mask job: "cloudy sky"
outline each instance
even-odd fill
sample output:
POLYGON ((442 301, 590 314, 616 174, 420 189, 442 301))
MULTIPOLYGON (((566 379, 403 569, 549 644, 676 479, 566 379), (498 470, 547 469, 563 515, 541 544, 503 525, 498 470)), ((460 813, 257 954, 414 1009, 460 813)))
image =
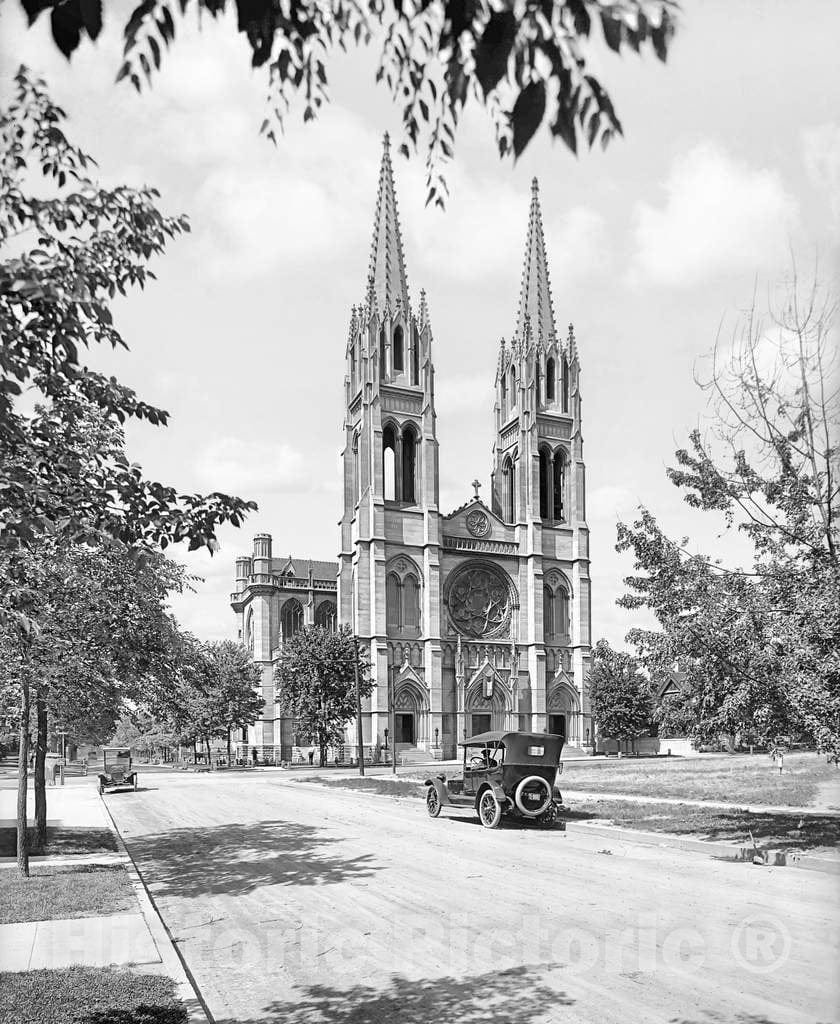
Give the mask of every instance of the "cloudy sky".
MULTIPOLYGON (((637 617, 614 606, 631 561, 614 552, 616 519, 630 520, 642 502, 676 535, 691 534, 698 548, 731 556, 734 547, 721 526, 694 517, 663 472, 692 428, 703 421, 706 400, 692 380, 720 329, 727 335, 754 294, 787 275, 791 250, 805 267, 819 255, 821 277, 837 277, 840 222, 840 75, 837 70, 840 9, 835 0, 688 0, 668 64, 595 50, 593 58, 616 102, 627 138, 576 159, 546 138, 534 142, 517 165, 498 161, 489 120, 477 109, 464 121, 449 179, 452 196, 446 213, 424 208, 423 161, 394 161, 412 301, 426 287, 434 331, 442 510, 449 511, 468 497, 473 476, 489 481, 492 419, 492 380, 499 339, 514 327, 532 175, 539 176, 558 328, 573 321, 581 352, 595 633, 618 645, 637 617)), ((188 212, 194 228, 155 265, 159 281, 115 310, 132 352, 96 360, 173 415, 168 429, 133 428, 129 454, 151 474, 184 490, 224 490, 257 500, 261 510, 239 531, 227 530, 219 556, 197 555, 187 563, 206 581, 174 604, 181 623, 206 639, 233 635, 234 620, 228 604, 235 556, 258 530, 272 533, 277 553, 329 559, 337 554, 344 352, 350 306, 363 296, 383 130, 399 136, 398 118, 385 92, 374 85, 375 53, 367 50, 331 60, 332 104, 314 125, 292 116, 277 149, 258 137, 266 89, 232 23, 178 24, 179 37, 151 91, 139 96, 125 83, 113 85, 121 48, 114 3, 106 6, 110 24, 96 46, 85 44, 69 66, 49 42, 46 22, 27 32, 18 0, 0 7, 0 88, 7 97, 12 72, 21 60, 45 75, 70 117, 73 136, 100 162, 103 180, 158 186, 167 212, 188 212)))

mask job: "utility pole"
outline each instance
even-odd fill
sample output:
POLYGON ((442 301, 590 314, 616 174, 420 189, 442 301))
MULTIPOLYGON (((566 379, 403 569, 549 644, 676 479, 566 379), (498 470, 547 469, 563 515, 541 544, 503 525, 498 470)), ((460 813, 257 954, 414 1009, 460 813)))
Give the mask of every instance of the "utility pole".
POLYGON ((395 706, 393 676, 393 666, 388 666, 388 714, 392 740, 392 774, 397 775, 397 753, 395 723, 395 706))
POLYGON ((365 776, 364 756, 363 733, 360 686, 359 671, 359 663, 358 642, 355 632, 353 637, 354 647, 354 670, 356 705, 357 737, 357 742, 359 762, 359 772, 360 776, 365 776))

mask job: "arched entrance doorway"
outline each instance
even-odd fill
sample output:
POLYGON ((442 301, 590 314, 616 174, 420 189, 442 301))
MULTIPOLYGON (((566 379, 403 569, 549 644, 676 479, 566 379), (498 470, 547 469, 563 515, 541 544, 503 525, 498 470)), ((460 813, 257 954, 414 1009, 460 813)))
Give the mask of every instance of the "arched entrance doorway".
POLYGON ((549 692, 547 703, 547 724, 549 732, 564 736, 568 742, 580 743, 580 703, 576 690, 567 679, 563 678, 554 685, 549 692))
POLYGON ((428 701, 425 694, 413 680, 406 680, 397 683, 394 702, 394 741, 396 749, 408 746, 416 747, 426 745, 428 741, 428 701))

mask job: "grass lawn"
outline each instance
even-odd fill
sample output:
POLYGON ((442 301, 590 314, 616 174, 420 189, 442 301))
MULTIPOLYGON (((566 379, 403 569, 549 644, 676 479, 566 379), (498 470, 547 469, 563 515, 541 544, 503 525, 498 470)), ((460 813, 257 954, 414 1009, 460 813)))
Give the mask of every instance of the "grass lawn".
POLYGON ((788 806, 808 806, 816 801, 821 783, 840 781, 840 770, 814 753, 799 753, 785 756, 783 773, 779 774, 766 754, 696 759, 623 759, 605 764, 590 764, 567 761, 561 779, 562 789, 640 795, 788 806))
MULTIPOLYGON (((116 840, 111 830, 100 828, 79 828, 47 827, 47 846, 42 850, 34 847, 34 829, 30 829, 30 854, 46 853, 52 855, 94 854, 104 852, 112 852, 117 850, 116 840)), ((16 831, 14 827, 1 827, 0 832, 0 856, 11 857, 16 856, 16 831)))
POLYGON ((751 832, 759 849, 781 849, 835 857, 840 855, 840 818, 814 815, 803 818, 795 814, 763 812, 754 814, 744 810, 719 810, 688 805, 667 805, 652 803, 634 803, 617 800, 574 802, 572 808, 564 816, 567 821, 604 819, 615 825, 650 832, 661 832, 719 842, 749 845, 751 832))
POLYGON ((46 864, 32 864, 29 879, 20 877, 15 866, 0 868, 0 924, 105 915, 132 908, 135 898, 127 874, 122 866, 50 866, 46 864))
POLYGON ((0 1024, 187 1024, 186 1010, 175 994, 174 983, 166 977, 133 973, 107 968, 70 967, 62 970, 39 970, 15 973, 0 973, 0 1024))

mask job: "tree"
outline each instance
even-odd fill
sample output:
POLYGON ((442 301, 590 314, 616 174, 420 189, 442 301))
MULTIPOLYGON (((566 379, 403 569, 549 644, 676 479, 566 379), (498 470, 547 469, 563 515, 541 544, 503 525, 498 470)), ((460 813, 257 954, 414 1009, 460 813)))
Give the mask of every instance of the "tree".
MULTIPOLYGON (((38 628, 35 621, 46 598, 32 574, 32 552, 40 543, 119 550, 140 565, 170 544, 186 540, 191 547, 217 548, 215 530, 224 521, 237 525, 255 504, 216 493, 207 496, 178 494, 175 489, 144 478, 140 467, 129 463, 122 445, 121 425, 131 416, 163 426, 168 414, 140 401, 132 390, 82 365, 79 353, 94 343, 126 347, 110 312, 109 301, 153 277, 147 262, 163 251, 167 241, 188 228, 185 218, 165 218, 157 209, 154 189, 102 188, 88 176, 94 161, 68 141, 61 127, 66 114, 50 100, 45 84, 21 68, 16 77, 16 96, 0 116, 0 356, 0 549, 4 559, 0 587, 0 626, 16 633, 10 642, 22 666, 29 666, 38 628), (40 168, 53 192, 46 197, 33 191, 32 176, 40 168), (30 416, 17 400, 25 388, 41 399, 30 416)), ((20 672, 18 823, 20 871, 27 873, 26 790, 32 677, 27 667, 20 672)), ((43 713, 36 692, 36 716, 43 713)))
MULTIPOLYGON (((302 98, 304 122, 313 119, 328 98, 327 59, 330 50, 381 40, 382 48, 376 75, 401 107, 405 156, 417 148, 421 133, 426 137, 428 200, 443 206, 446 187, 440 166, 453 155, 458 122, 470 99, 490 112, 499 155, 519 157, 542 124, 575 154, 581 138, 591 147, 599 138, 603 146, 623 130, 611 98, 586 61, 598 24, 607 48, 617 53, 649 46, 660 60, 665 61, 679 7, 673 0, 500 0, 392 2, 377 0, 305 0, 289 6, 271 0, 199 0, 145 0, 136 7, 124 26, 125 58, 117 76, 140 90, 143 80, 150 82, 175 36, 177 18, 190 10, 216 18, 235 6, 238 31, 246 35, 251 51, 251 66, 266 68, 271 115, 263 121, 261 132, 273 140, 294 97, 302 98)), ((58 48, 69 58, 85 35, 96 40, 102 26, 102 5, 86 0, 21 0, 31 25, 43 11, 50 10, 52 34, 58 48)))
MULTIPOLYGON (((123 700, 139 697, 140 688, 155 674, 166 677, 174 626, 164 604, 169 593, 183 585, 184 569, 158 555, 140 562, 117 548, 70 544, 57 540, 43 540, 15 555, 18 564, 23 563, 32 590, 27 611, 32 627, 24 634, 8 621, 2 634, 3 660, 0 670, 0 690, 19 693, 25 689, 34 695, 36 750, 34 769, 36 836, 39 847, 46 842, 46 796, 44 768, 50 722, 68 730, 77 740, 91 734, 100 740, 111 734, 123 700)), ((31 724, 24 704, 19 709, 20 742, 26 747, 31 724)), ((19 849, 25 848, 25 833, 19 837, 19 849)), ((0 569, 9 556, 0 552, 0 569)))
POLYGON ((229 641, 202 643, 190 634, 180 634, 174 689, 166 695, 166 707, 158 712, 167 729, 183 741, 203 743, 209 763, 210 741, 214 738, 227 738, 230 756, 230 729, 247 727, 258 719, 265 704, 257 687, 261 677, 260 671, 254 664, 249 653, 242 645, 229 641))
POLYGON ((593 654, 593 663, 589 681, 592 710, 602 736, 632 742, 638 737, 648 733, 651 722, 651 695, 649 682, 639 669, 636 659, 627 653, 614 651, 604 638, 596 643, 593 654))
POLYGON ((655 613, 660 630, 632 630, 628 635, 652 671, 678 659, 686 669, 687 707, 694 738, 707 740, 742 734, 761 742, 792 732, 804 732, 820 749, 840 751, 840 555, 838 551, 840 409, 838 405, 838 349, 834 338, 836 301, 817 281, 803 289, 794 269, 778 303, 771 301, 762 315, 755 302, 726 347, 715 345, 709 377, 699 382, 709 392, 712 427, 707 435, 692 431, 689 448, 676 452, 677 466, 667 473, 692 508, 722 514, 726 525, 748 537, 754 553, 749 567, 727 566, 702 554, 689 554, 687 537, 679 543, 670 540, 646 508, 632 525, 618 524, 618 551, 633 551, 637 574, 624 580, 630 590, 618 603, 628 608, 647 607, 655 613))
POLYGON ((343 742, 345 725, 356 715, 355 675, 357 662, 361 697, 368 697, 374 686, 369 676, 369 663, 358 651, 356 639, 348 627, 343 626, 336 633, 319 626, 307 626, 284 643, 279 663, 275 671, 278 704, 282 713, 295 719, 301 732, 311 738, 319 747, 321 767, 326 765, 326 747, 343 742))

